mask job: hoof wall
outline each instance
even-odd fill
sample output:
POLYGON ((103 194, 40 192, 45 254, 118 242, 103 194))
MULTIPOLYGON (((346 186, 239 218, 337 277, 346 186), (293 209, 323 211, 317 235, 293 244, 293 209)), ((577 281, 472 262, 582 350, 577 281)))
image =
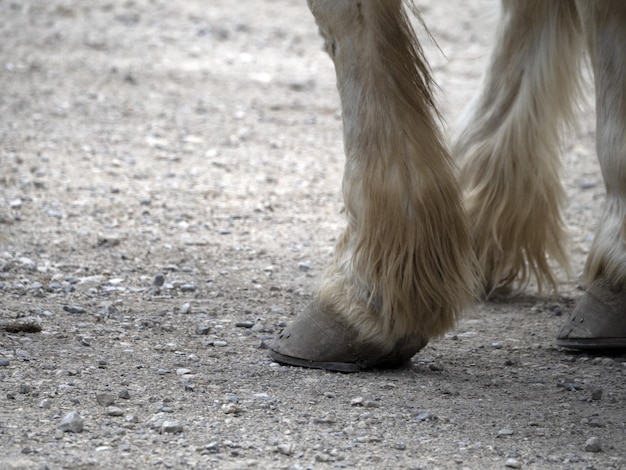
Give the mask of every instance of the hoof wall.
POLYGON ((293 323, 283 330, 270 346, 270 357, 282 364, 348 373, 357 372, 372 368, 386 368, 397 367, 405 363, 422 348, 429 342, 421 338, 407 337, 397 342, 390 352, 383 351, 378 345, 368 344, 359 341, 356 329, 341 322, 337 314, 321 305, 318 301, 314 301, 297 317, 293 323))
POLYGON ((607 280, 600 278, 592 283, 566 322, 558 333, 556 343, 559 346, 571 349, 589 350, 596 349, 626 349, 626 289, 613 289, 607 280))

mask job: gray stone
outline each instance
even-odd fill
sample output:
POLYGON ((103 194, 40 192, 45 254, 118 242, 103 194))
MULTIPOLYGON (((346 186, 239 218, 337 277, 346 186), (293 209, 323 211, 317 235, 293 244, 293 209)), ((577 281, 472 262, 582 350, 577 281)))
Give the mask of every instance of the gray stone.
POLYGON ((63 310, 69 313, 74 314, 84 314, 86 311, 83 307, 75 305, 67 305, 63 307, 63 310))
POLYGON ((292 455, 294 448, 293 450, 293 445, 288 443, 282 443, 284 444, 279 444, 276 449, 278 453, 288 456, 292 455))
POLYGON ((64 432, 68 432, 79 433, 83 431, 84 425, 84 421, 77 411, 72 411, 64 416, 64 417, 59 425, 59 429, 64 432))
POLYGON ((40 401, 38 406, 43 409, 50 409, 51 407, 51 401, 47 398, 40 401))
POLYGON ((516 459, 512 458, 508 458, 505 463, 506 468, 520 469, 521 467, 521 463, 516 459))
POLYGON ((208 334, 210 330, 210 326, 208 325, 197 325, 195 329, 195 334, 200 335, 206 335, 208 334))
POLYGON ((107 415, 114 417, 124 416, 124 411, 119 407, 113 406, 109 406, 107 409, 107 415))
POLYGON ((584 449, 586 452, 590 452, 595 453, 602 451, 602 447, 599 438, 594 436, 588 439, 585 444, 584 449))
POLYGON ((437 416, 436 416, 431 413, 427 412, 422 412, 424 413, 419 413, 416 417, 417 420, 420 421, 425 421, 436 420, 437 418, 437 416))
POLYGON ((109 406, 114 404, 115 402, 115 398, 113 394, 106 392, 102 392, 104 393, 97 393, 96 396, 96 400, 100 406, 109 406))
POLYGON ((351 406, 362 406, 363 404, 363 397, 356 397, 352 399, 351 400, 350 402, 351 406))
POLYGON ((30 356, 29 352, 23 349, 19 348, 15 350, 15 357, 20 360, 25 361, 30 361, 30 356))
POLYGON ((159 288, 162 287, 165 282, 165 276, 162 274, 159 274, 155 275, 152 281, 152 285, 155 287, 159 288))
POLYGON ((177 421, 169 421, 165 420, 162 424, 160 429, 161 433, 168 433, 173 434, 182 433, 183 431, 183 426, 177 421))

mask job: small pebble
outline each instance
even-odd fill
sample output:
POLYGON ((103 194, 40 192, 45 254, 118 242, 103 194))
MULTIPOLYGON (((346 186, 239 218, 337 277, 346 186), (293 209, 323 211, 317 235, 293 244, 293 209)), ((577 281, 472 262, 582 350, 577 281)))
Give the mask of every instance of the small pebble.
POLYGON ((520 469, 521 467, 521 463, 516 459, 512 458, 508 458, 505 463, 506 468, 520 469))
POLYGON ((120 408, 115 406, 111 406, 107 408, 107 415, 115 417, 123 416, 124 415, 124 411, 120 408))
POLYGON ((76 314, 81 314, 85 313, 85 309, 83 307, 75 305, 67 305, 63 307, 63 310, 69 313, 76 314))
POLYGON ((252 321, 240 321, 235 324, 236 327, 245 328, 251 328, 256 324, 252 321))
POLYGON ((257 323, 250 329, 254 332, 257 333, 264 332, 265 330, 265 326, 261 323, 257 323))
POLYGON ((183 314, 187 314, 191 313, 191 305, 188 303, 186 303, 182 305, 180 312, 183 314))
POLYGON ((219 445, 217 442, 213 441, 206 445, 204 448, 207 452, 211 454, 215 454, 220 452, 219 445))
POLYGON ((590 452, 595 453, 600 452, 602 449, 601 444, 599 438, 594 436, 588 439, 585 444, 584 449, 586 452, 590 452))
POLYGON ((581 190, 586 190, 594 188, 598 185, 597 181, 588 179, 582 179, 577 182, 578 186, 581 190))
POLYGON ((29 352, 23 349, 16 349, 15 352, 15 357, 20 360, 25 361, 30 361, 30 356, 29 352))
POLYGON ((417 415, 416 418, 419 421, 426 421, 433 420, 437 419, 437 417, 431 413, 428 412, 424 412, 417 415))
POLYGON ((291 444, 279 444, 276 449, 278 453, 288 456, 292 455, 293 451, 293 445, 291 444))
POLYGON ((115 400, 115 398, 113 394, 104 392, 105 393, 97 393, 96 396, 96 400, 99 405, 104 406, 109 406, 114 404, 115 400))
POLYGON ((118 397, 122 399, 130 399, 130 394, 128 390, 123 390, 119 392, 118 397))
POLYGON ((350 400, 352 401, 350 402, 351 406, 362 406, 363 404, 363 397, 356 397, 350 400))
POLYGON ((514 434, 514 432, 512 429, 508 428, 501 428, 497 433, 498 436, 510 436, 514 434))
POLYGON ((210 330, 210 326, 206 325, 197 325, 195 329, 195 334, 200 335, 206 335, 208 334, 210 330))
POLYGON ((161 433, 166 433, 175 434, 183 432, 183 427, 179 422, 175 421, 164 421, 161 426, 160 431, 161 429, 161 433))
POLYGON ((596 388, 591 391, 591 399, 595 401, 600 400, 601 400, 603 394, 603 390, 599 388, 596 388))
POLYGON ((9 359, 3 358, 1 359, 0 360, 0 367, 6 367, 10 365, 10 363, 9 359))
POLYGON ((557 385, 568 391, 575 391, 583 389, 581 388, 583 387, 576 383, 560 383, 557 385))
POLYGON ((221 410, 226 414, 232 414, 236 415, 240 414, 243 410, 240 406, 235 403, 229 403, 222 405, 221 410))
POLYGON ((155 287, 159 288, 162 287, 165 282, 165 276, 162 274, 159 274, 155 275, 152 281, 152 285, 155 287))
POLYGON ((180 286, 180 290, 183 292, 193 292, 196 290, 196 286, 192 284, 184 284, 180 286))
POLYGON ((64 417, 59 425, 59 429, 64 432, 68 432, 79 433, 83 431, 84 425, 84 421, 77 411, 72 411, 64 416, 64 417))

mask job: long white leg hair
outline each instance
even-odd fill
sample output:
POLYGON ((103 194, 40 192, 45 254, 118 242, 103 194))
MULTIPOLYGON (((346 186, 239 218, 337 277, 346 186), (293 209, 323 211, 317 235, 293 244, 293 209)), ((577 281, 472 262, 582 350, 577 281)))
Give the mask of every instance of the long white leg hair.
POLYGON ((429 69, 400 0, 358 2, 349 0, 310 1, 310 5, 326 42, 326 48, 334 62, 342 105, 346 159, 343 190, 348 225, 336 248, 334 260, 323 280, 319 295, 321 302, 340 314, 350 324, 358 328, 362 339, 390 349, 398 339, 412 334, 428 339, 440 335, 452 326, 462 311, 474 298, 474 262, 467 223, 454 173, 454 167, 437 126, 429 69))
POLYGON ((586 2, 578 1, 578 7, 584 22, 584 27, 589 47, 596 88, 597 132, 597 152, 605 184, 607 199, 585 267, 585 280, 589 283, 602 276, 610 279, 613 284, 626 287, 626 49, 626 4, 620 1, 586 2))
POLYGON ((472 230, 474 247, 483 272, 486 295, 497 287, 525 286, 534 275, 540 290, 547 285, 556 289, 557 284, 549 263, 549 256, 567 270, 568 262, 564 246, 564 231, 560 208, 564 195, 559 176, 559 134, 565 123, 572 119, 573 104, 579 87, 582 35, 575 3, 569 0, 504 0, 494 48, 481 93, 464 116, 464 127, 453 147, 453 153, 462 166, 461 179, 472 230))

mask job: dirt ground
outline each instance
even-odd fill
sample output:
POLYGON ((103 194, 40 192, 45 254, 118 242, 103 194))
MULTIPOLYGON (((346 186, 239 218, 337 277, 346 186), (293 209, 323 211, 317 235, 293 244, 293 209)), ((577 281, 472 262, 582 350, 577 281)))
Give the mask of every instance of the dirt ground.
MULTIPOLYGON (((611 469, 626 468, 626 356, 577 354, 554 346, 556 330, 582 294, 578 282, 605 190, 594 157, 593 103, 581 107, 579 127, 570 133, 564 143, 564 180, 569 199, 565 214, 571 238, 572 277, 561 275, 560 295, 540 298, 533 287, 506 299, 478 304, 446 337, 433 341, 405 369, 348 375, 280 366, 267 358, 266 344, 308 303, 344 224, 340 185, 344 157, 334 71, 304 0, 182 0, 175 2, 160 0, 0 0, 0 319, 0 467, 25 469, 132 468, 204 468, 611 469), (41 331, 17 331, 25 325, 41 326, 41 331), (75 411, 81 419, 65 421, 75 411)), ((424 36, 424 45, 440 86, 439 97, 449 130, 477 88, 497 18, 496 2, 419 0, 418 4, 441 50, 424 36)))

